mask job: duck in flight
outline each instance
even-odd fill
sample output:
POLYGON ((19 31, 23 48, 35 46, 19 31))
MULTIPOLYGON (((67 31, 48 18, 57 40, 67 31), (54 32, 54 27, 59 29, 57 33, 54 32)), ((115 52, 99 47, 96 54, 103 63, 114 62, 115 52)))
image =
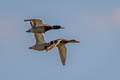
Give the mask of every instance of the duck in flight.
POLYGON ((65 45, 65 44, 70 43, 80 43, 80 41, 74 40, 61 39, 63 38, 59 39, 49 42, 49 44, 46 50, 48 51, 55 47, 57 47, 59 52, 59 55, 61 59, 62 64, 65 65, 66 59, 66 55, 67 49, 65 45))
MULTIPOLYGON (((36 42, 34 43, 36 44, 31 47, 28 48, 31 49, 32 49, 40 51, 44 51, 44 50, 48 51, 54 48, 55 47, 59 48, 58 49, 62 64, 65 65, 66 59, 66 55, 67 49, 65 45, 65 44, 70 43, 81 43, 79 41, 75 40, 60 39, 59 39, 52 41, 48 42, 50 43, 45 42, 44 37, 42 33, 44 33, 49 30, 45 30, 46 25, 48 28, 48 26, 51 27, 53 27, 47 24, 43 24, 42 20, 38 19, 28 19, 26 20, 23 21, 30 21, 31 26, 32 28, 28 31, 26 32, 33 32, 34 34, 35 40, 36 42)), ((60 29, 63 27, 59 26, 58 28, 58 25, 55 25, 53 26, 55 30, 55 28, 58 29, 59 28, 60 29)))
MULTIPOLYGON (((48 45, 50 44, 46 43, 44 37, 42 33, 34 33, 35 41, 35 45, 34 45, 28 48, 31 49, 32 49, 40 51, 46 50, 48 45)), ((30 21, 30 22, 32 29, 35 29, 36 28, 44 25, 42 21, 43 20, 37 19, 28 19, 23 21, 30 21)))
MULTIPOLYGON (((59 51, 59 56, 60 56, 60 58, 63 65, 65 65, 66 62, 66 53, 67 53, 67 48, 66 48, 65 44, 67 44, 67 43, 80 43, 80 41, 77 41, 77 40, 57 39, 57 40, 51 41, 49 43, 41 43, 39 44, 39 38, 37 39, 37 37, 36 37, 36 44, 33 46, 32 47, 29 47, 29 49, 34 49, 34 50, 43 51, 43 50, 50 51, 52 49, 56 47, 58 48, 58 51, 59 51)), ((39 36, 40 37, 40 36, 39 36)), ((41 37, 42 37, 42 36, 41 37)))
POLYGON ((39 33, 44 33, 50 30, 64 29, 64 27, 59 25, 54 25, 52 26, 48 24, 43 24, 42 20, 38 19, 26 19, 23 21, 27 22, 25 21, 30 21, 31 26, 35 26, 33 27, 27 31, 26 32, 39 33))

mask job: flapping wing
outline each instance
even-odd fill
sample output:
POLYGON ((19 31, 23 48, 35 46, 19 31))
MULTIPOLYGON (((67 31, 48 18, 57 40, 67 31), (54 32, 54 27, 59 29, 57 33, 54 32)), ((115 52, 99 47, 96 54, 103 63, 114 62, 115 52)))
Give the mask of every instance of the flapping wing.
POLYGON ((34 33, 35 38, 36 42, 36 44, 43 43, 45 43, 44 37, 42 33, 34 33))
POLYGON ((39 27, 44 25, 41 19, 26 19, 23 21, 30 21, 31 26, 32 28, 39 27))
POLYGON ((65 65, 66 59, 66 55, 67 49, 65 45, 66 44, 59 44, 58 47, 59 53, 61 60, 62 64, 65 65))
MULTIPOLYGON (((26 19, 23 21, 27 22, 25 21, 30 21, 31 26, 32 28, 39 27, 44 25, 41 19, 26 19)), ((44 37, 42 33, 41 34, 39 33, 34 33, 35 38, 36 42, 36 44, 41 43, 45 43, 44 37)))
POLYGON ((43 24, 42 20, 38 19, 32 19, 31 22, 33 23, 34 27, 43 26, 43 24))

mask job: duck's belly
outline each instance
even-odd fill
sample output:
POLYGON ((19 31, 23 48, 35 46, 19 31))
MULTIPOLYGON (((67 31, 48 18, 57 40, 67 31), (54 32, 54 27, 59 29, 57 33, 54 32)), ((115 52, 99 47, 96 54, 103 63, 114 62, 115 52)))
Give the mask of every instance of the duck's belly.
POLYGON ((45 32, 44 28, 36 28, 31 30, 33 31, 31 32, 36 33, 44 33, 45 32))
POLYGON ((45 49, 45 45, 39 45, 37 46, 33 49, 40 51, 46 50, 45 49))

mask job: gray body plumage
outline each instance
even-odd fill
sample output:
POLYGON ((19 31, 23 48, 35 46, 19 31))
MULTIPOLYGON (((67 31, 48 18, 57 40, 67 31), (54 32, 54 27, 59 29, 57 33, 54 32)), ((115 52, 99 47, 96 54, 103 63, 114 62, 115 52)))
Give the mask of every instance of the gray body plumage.
POLYGON ((46 43, 40 43, 42 44, 37 44, 31 47, 28 48, 31 49, 32 49, 40 51, 46 50, 48 45, 50 44, 46 43))
MULTIPOLYGON (((44 37, 42 33, 34 33, 35 41, 36 41, 34 46, 28 48, 31 49, 42 51, 47 49, 46 48, 48 45, 49 44, 45 42, 44 37)), ((42 29, 43 31, 44 29, 43 28, 45 27, 41 27, 45 25, 43 24, 42 20, 38 19, 28 19, 23 21, 30 21, 31 27, 32 27, 31 30, 35 31, 33 30, 38 31, 39 28, 43 33, 42 29)))
POLYGON ((37 33, 45 33, 46 31, 45 32, 45 27, 43 25, 42 27, 38 27, 29 29, 28 32, 37 33))

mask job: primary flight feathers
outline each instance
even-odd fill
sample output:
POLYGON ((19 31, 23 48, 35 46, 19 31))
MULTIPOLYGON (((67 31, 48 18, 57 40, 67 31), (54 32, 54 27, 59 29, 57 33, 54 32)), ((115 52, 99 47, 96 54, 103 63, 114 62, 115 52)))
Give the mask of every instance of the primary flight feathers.
POLYGON ((80 42, 76 40, 72 40, 62 39, 63 38, 55 40, 48 42, 50 43, 45 42, 43 34, 44 33, 50 30, 64 29, 64 27, 59 25, 54 25, 52 26, 48 24, 43 24, 42 20, 40 19, 26 19, 23 21, 27 22, 25 21, 30 21, 31 27, 33 27, 26 32, 30 32, 34 33, 34 35, 36 42, 34 46, 30 47, 29 48, 29 49, 33 49, 36 50, 41 51, 45 50, 48 51, 55 47, 59 48, 58 49, 62 64, 65 65, 66 57, 66 53, 67 49, 65 45, 67 43, 78 43, 80 42))

